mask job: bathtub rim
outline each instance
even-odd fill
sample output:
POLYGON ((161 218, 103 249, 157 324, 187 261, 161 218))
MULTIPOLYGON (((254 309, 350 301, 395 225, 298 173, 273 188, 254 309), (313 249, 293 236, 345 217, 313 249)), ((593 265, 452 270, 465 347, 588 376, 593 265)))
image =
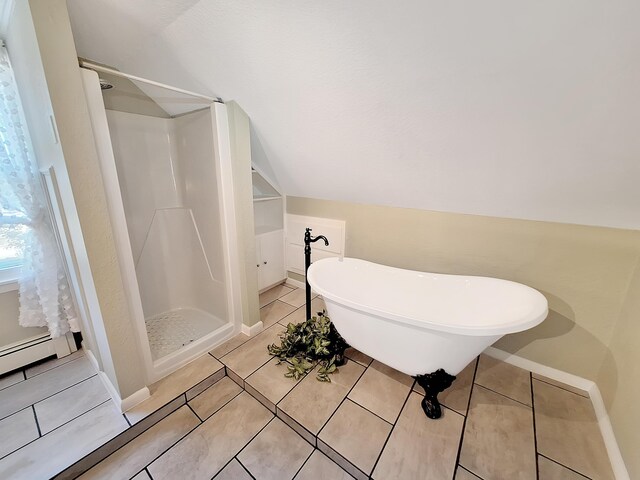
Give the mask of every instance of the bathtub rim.
POLYGON ((319 260, 312 264, 307 273, 307 280, 313 289, 324 298, 352 309, 365 312, 369 314, 394 323, 410 326, 420 329, 431 330, 470 336, 486 336, 503 335, 520 332, 537 326, 547 318, 549 312, 547 299, 540 292, 526 285, 508 280, 479 276, 446 274, 403 269, 352 257, 341 258, 333 257, 319 260), (516 284, 530 289, 539 295, 540 303, 544 302, 544 311, 538 312, 535 308, 533 313, 526 316, 522 319, 508 323, 483 325, 452 325, 409 317, 385 310, 375 308, 352 301, 329 291, 318 284, 315 274, 319 264, 333 263, 344 260, 368 263, 385 268, 395 268, 409 272, 448 276, 453 276, 465 278, 488 278, 516 284))

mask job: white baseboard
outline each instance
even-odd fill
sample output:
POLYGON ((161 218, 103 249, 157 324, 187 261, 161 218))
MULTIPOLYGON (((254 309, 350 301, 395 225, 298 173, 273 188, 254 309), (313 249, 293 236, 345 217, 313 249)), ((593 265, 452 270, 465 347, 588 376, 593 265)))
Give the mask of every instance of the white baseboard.
POLYGON ((602 396, 596 383, 592 381, 530 360, 498 349, 494 347, 488 347, 484 353, 494 358, 543 376, 587 392, 592 403, 600 429, 614 473, 616 480, 629 480, 630 478, 616 439, 602 396))
POLYGON ((124 399, 121 398, 119 393, 110 380, 106 373, 100 370, 97 360, 91 351, 85 348, 86 355, 98 373, 98 375, 118 409, 123 413, 127 410, 140 403, 150 397, 150 391, 146 386, 124 399))
MULTIPOLYGON (((294 279, 288 278, 287 278, 285 282, 285 285, 295 288, 306 289, 306 287, 305 283, 294 279)), ((317 295, 317 291, 316 293, 312 288, 311 292, 313 296, 317 295)))
POLYGON ((131 395, 125 398, 121 401, 119 406, 122 413, 128 410, 142 402, 150 397, 150 390, 146 386, 141 389, 135 392, 131 395))
POLYGON ((250 337, 252 337, 256 335, 262 331, 264 329, 262 321, 257 322, 257 323, 250 327, 244 324, 241 325, 241 332, 246 335, 250 337))
POLYGON ((615 434, 608 415, 605 404, 598 386, 594 383, 593 387, 589 392, 590 398, 592 402, 607 451, 611 462, 616 480, 629 480, 630 478, 616 439, 615 434))
POLYGON ((589 393, 595 384, 595 382, 583 378, 551 367, 546 366, 528 359, 500 350, 494 347, 489 347, 483 352, 491 357, 535 373, 577 388, 589 393))
POLYGON ((292 286, 290 287, 304 289, 306 288, 305 282, 300 281, 287 277, 286 282, 285 280, 285 285, 292 286))
POLYGON ((83 341, 82 345, 86 355, 90 362, 93 366, 98 373, 100 370, 99 364, 93 353, 87 347, 86 343, 83 341))
POLYGON ((0 375, 23 367, 32 363, 56 354, 54 342, 50 337, 48 333, 32 337, 4 346, 0 346, 0 375))

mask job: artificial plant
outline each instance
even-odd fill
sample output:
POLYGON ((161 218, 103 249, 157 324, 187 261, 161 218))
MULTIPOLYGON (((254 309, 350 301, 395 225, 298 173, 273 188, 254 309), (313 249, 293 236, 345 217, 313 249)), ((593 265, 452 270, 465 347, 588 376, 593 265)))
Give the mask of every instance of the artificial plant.
POLYGON ((344 352, 348 345, 339 334, 323 310, 307 321, 297 324, 289 323, 286 331, 280 335, 281 345, 272 344, 267 347, 270 354, 279 358, 280 362, 284 361, 288 362, 286 377, 298 379, 316 366, 320 366, 316 377, 318 381, 331 382, 329 375, 337 371, 337 367, 344 364, 344 352))

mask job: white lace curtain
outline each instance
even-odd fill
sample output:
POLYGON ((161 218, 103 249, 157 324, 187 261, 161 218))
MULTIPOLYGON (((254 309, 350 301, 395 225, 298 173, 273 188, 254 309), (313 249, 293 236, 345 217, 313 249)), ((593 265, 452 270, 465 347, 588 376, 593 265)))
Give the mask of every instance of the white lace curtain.
POLYGON ((19 323, 25 327, 47 326, 52 337, 56 338, 70 331, 79 331, 78 322, 57 243, 51 225, 43 188, 40 182, 37 164, 33 156, 16 85, 6 49, 0 46, 0 223, 10 217, 5 212, 20 212, 19 216, 12 216, 11 223, 21 223, 28 226, 24 242, 24 257, 19 280, 19 298, 20 302, 19 323))

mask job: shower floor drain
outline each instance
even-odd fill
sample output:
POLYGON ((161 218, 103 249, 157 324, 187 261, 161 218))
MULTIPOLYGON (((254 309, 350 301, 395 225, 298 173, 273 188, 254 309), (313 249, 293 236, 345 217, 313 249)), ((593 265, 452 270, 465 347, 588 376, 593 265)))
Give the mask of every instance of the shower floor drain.
POLYGON ((223 325, 222 321, 211 315, 196 309, 183 308, 161 313, 145 319, 146 327, 153 360, 163 357, 199 339, 223 325))

